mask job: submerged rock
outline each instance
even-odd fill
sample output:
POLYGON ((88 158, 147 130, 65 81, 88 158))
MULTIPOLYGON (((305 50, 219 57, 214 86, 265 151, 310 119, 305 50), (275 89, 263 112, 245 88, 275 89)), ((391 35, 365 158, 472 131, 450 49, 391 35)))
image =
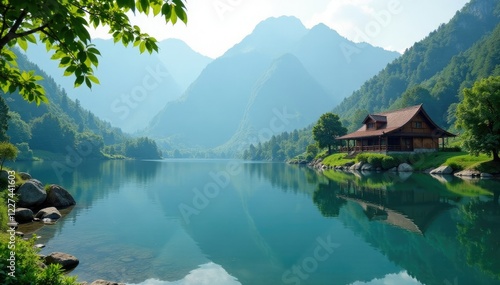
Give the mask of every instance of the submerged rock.
POLYGON ((79 260, 75 257, 69 254, 64 253, 60 252, 53 252, 45 257, 45 262, 47 265, 54 264, 60 264, 64 270, 69 270, 74 268, 79 264, 79 260))
POLYGON ((410 165, 406 163, 403 163, 398 166, 398 172, 413 172, 413 167, 410 165))
POLYGON ((44 220, 46 219, 55 220, 59 219, 62 216, 58 210, 54 207, 50 207, 42 209, 35 215, 35 219, 36 218, 44 220))
POLYGON ((125 285, 125 283, 119 283, 110 281, 102 280, 97 280, 93 282, 89 285, 125 285))

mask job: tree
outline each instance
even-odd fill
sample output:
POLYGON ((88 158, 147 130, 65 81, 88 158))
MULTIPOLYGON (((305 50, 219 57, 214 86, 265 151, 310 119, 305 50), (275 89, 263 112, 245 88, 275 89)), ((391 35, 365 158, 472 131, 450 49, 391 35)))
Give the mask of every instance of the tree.
POLYGON ((3 165, 6 159, 7 160, 14 160, 17 156, 18 150, 13 144, 6 142, 0 142, 0 161, 1 159, 0 166, 0 172, 3 168, 3 165))
POLYGON ((107 27, 115 42, 121 41, 125 46, 132 43, 139 48, 141 54, 146 50, 150 53, 158 50, 155 38, 141 32, 140 26, 132 26, 128 16, 128 12, 157 15, 161 14, 165 19, 166 23, 171 22, 175 24, 178 19, 187 24, 186 8, 183 0, 82 0, 67 1, 61 0, 21 1, 17 0, 2 0, 0 4, 0 87, 4 93, 12 93, 17 90, 25 100, 39 104, 47 101, 43 87, 37 83, 44 78, 31 71, 20 70, 17 64, 16 56, 10 48, 18 46, 25 51, 28 47, 28 43, 35 43, 39 42, 45 45, 48 51, 54 51, 51 59, 59 61, 59 66, 65 69, 64 75, 75 75, 75 88, 84 83, 91 89, 93 83, 99 84, 99 80, 94 75, 94 69, 98 64, 97 56, 101 54, 92 42, 88 31, 89 27, 107 27))
POLYGON ((9 127, 7 133, 10 138, 10 142, 14 144, 22 143, 27 142, 31 139, 31 130, 29 125, 24 121, 22 119, 19 113, 15 112, 9 112, 9 127))
POLYGON ((500 147, 500 76, 495 77, 490 77, 476 82, 472 88, 467 88, 463 90, 463 99, 457 106, 457 118, 456 125, 458 129, 463 129, 464 131, 462 135, 464 148, 474 155, 481 153, 491 153, 494 161, 500 161, 499 153, 500 147))
POLYGON ((328 147, 328 154, 331 154, 331 147, 336 145, 336 138, 340 136, 345 135, 347 132, 346 128, 343 127, 337 114, 329 113, 324 113, 320 118, 315 126, 314 126, 312 131, 314 140, 317 142, 319 147, 322 148, 328 147))
POLYGON ((9 110, 7 105, 2 97, 0 97, 0 142, 6 141, 10 140, 7 134, 9 117, 9 110))

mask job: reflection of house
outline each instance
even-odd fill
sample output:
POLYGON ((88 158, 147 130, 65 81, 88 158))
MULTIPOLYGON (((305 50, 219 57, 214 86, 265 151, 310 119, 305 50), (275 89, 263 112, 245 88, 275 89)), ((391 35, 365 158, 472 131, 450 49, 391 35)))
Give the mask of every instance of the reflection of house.
POLYGON ((336 140, 347 141, 348 145, 350 141, 354 141, 356 146, 343 148, 345 151, 375 151, 379 152, 396 151, 423 151, 438 150, 441 141, 444 146, 444 139, 448 137, 454 137, 455 135, 444 130, 435 124, 425 111, 421 105, 417 105, 411 107, 383 113, 369 115, 364 119, 362 127, 354 132, 337 138, 336 140))
POLYGON ((380 221, 406 230, 412 232, 423 234, 427 228, 442 210, 448 209, 450 205, 441 201, 440 196, 435 193, 415 190, 401 191, 398 190, 394 191, 383 189, 376 189, 357 186, 348 182, 347 187, 341 185, 338 197, 357 203, 363 208, 365 214, 369 220, 376 221, 380 221))

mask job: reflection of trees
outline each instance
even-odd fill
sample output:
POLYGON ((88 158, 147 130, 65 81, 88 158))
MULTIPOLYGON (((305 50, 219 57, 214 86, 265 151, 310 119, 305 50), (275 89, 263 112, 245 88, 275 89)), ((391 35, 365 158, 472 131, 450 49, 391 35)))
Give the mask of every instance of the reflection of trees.
POLYGON ((285 165, 281 163, 244 163, 243 166, 244 170, 252 175, 257 177, 260 179, 265 179, 270 182, 273 187, 279 188, 284 191, 303 192, 313 187, 321 180, 324 181, 325 179, 321 177, 313 170, 309 168, 302 167, 295 165, 285 165))
POLYGON ((476 266, 481 270, 497 279, 500 279, 500 262, 497 260, 500 255, 500 207, 498 203, 498 197, 500 192, 495 191, 494 200, 485 202, 478 199, 474 199, 469 203, 460 207, 460 213, 464 222, 458 224, 458 239, 465 250, 467 259, 467 263, 471 266, 476 266))
POLYGON ((318 208, 322 215, 326 217, 336 217, 338 216, 343 205, 346 204, 345 200, 337 197, 336 188, 336 184, 332 183, 330 180, 328 184, 319 183, 316 190, 313 195, 313 201, 318 208))

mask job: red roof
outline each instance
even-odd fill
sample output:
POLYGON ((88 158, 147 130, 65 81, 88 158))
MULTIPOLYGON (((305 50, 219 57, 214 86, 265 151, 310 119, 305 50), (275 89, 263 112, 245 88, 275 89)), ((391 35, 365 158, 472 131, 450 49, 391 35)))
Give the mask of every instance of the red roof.
POLYGON ((456 136, 442 129, 434 123, 424 110, 421 104, 402 109, 391 111, 375 114, 368 115, 363 122, 365 124, 355 132, 336 138, 340 140, 347 139, 351 139, 365 137, 382 136, 396 131, 400 129, 409 122, 414 117, 420 112, 424 115, 433 126, 447 136, 456 136), (370 119, 377 122, 383 122, 384 124, 377 129, 367 129, 366 122, 370 119))

